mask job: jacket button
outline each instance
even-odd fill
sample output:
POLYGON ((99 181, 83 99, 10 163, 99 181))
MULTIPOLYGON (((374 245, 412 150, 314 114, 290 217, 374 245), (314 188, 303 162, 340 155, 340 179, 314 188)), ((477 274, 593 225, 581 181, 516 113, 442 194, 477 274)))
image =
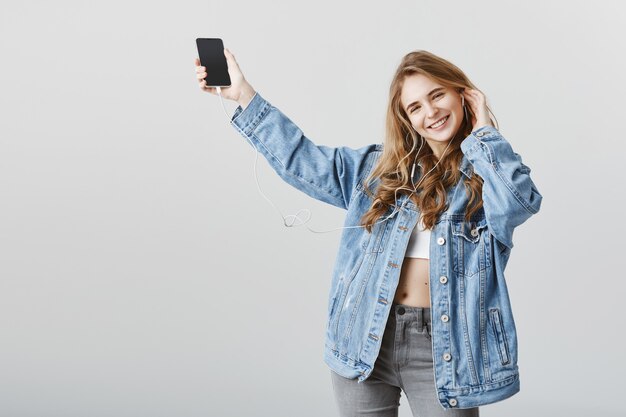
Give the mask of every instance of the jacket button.
POLYGON ((442 314, 441 319, 444 322, 448 322, 449 320, 449 316, 447 315, 443 315, 442 314))
POLYGON ((445 243, 445 239, 443 237, 439 237, 437 240, 437 242, 439 245, 443 245, 445 243))
POLYGON ((484 132, 480 132, 476 133, 476 136, 481 137, 484 135, 484 132))
POLYGON ((439 279, 442 284, 446 284, 447 282, 447 277, 445 276, 441 276, 440 279, 439 279))
POLYGON ((451 360, 451 356, 450 353, 444 353, 443 355, 443 359, 446 361, 450 361, 451 360))
POLYGON ((453 398, 449 400, 450 407, 451 406, 453 407, 457 405, 457 400, 453 398))
POLYGON ((472 237, 473 235, 474 237, 478 235, 478 230, 476 229, 472 229, 470 233, 471 233, 472 237))

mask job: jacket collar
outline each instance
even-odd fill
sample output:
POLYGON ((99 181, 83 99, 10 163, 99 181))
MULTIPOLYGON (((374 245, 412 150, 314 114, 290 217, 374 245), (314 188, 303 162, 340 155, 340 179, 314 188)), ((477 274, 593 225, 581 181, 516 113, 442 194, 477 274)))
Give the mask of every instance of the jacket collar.
POLYGON ((459 167, 459 170, 465 175, 469 178, 471 178, 474 170, 473 166, 465 155, 463 155, 463 157, 459 167))
MULTIPOLYGON (((463 155, 463 157, 459 166, 459 169, 466 177, 471 178, 474 170, 473 166, 465 155, 463 155)), ((420 161, 417 165, 421 168, 422 167, 422 163, 420 161)))
MULTIPOLYGON (((474 170, 472 165, 465 155, 464 154, 460 164, 459 169, 463 174, 469 178, 471 178, 474 170)), ((376 144, 375 145, 375 151, 379 151, 382 152, 384 147, 384 143, 378 143, 376 144)), ((421 167, 421 162, 417 165, 421 167)))
MULTIPOLYGON (((464 154, 460 164, 459 169, 466 177, 471 178, 473 174, 474 170, 473 166, 470 162, 464 154)), ((408 208, 414 211, 417 211, 417 207, 409 197, 407 194, 403 194, 397 201, 398 207, 403 205, 408 208)), ((420 172, 422 164, 418 162, 418 166, 420 166, 420 172)))

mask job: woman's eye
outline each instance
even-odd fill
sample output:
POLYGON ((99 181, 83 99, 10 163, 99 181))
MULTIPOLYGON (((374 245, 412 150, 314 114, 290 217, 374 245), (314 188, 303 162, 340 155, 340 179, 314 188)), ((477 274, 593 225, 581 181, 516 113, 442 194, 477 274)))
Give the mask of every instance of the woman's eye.
MULTIPOLYGON (((442 92, 443 93, 438 93, 433 96, 434 98, 438 98, 446 94, 442 92)), ((414 108, 410 110, 410 113, 412 113, 420 108, 420 106, 415 106, 414 108)))

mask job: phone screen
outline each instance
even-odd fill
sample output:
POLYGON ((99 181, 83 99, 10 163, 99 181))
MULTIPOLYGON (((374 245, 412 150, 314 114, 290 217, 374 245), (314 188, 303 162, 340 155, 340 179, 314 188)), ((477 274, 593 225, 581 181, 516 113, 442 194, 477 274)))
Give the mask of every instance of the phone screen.
POLYGON ((227 62, 224 53, 224 48, 222 39, 218 38, 197 38, 196 41, 201 65, 206 68, 207 75, 205 78, 207 86, 215 86, 226 87, 231 85, 231 81, 228 72, 227 62))

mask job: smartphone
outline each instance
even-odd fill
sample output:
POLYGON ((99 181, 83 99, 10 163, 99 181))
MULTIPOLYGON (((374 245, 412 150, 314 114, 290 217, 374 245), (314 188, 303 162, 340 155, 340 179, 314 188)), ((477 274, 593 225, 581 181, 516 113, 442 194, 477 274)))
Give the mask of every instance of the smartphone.
POLYGON ((221 87, 227 87, 231 85, 231 81, 228 72, 227 62, 224 53, 224 48, 222 39, 218 38, 197 38, 196 41, 201 66, 206 67, 207 76, 205 77, 206 85, 212 87, 220 86, 221 87))

